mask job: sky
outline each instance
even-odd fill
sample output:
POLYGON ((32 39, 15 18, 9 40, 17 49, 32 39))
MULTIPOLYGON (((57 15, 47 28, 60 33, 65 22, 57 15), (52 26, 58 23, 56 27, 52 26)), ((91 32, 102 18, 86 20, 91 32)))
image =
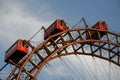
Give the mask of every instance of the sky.
MULTIPOLYGON (((23 39, 28 39, 39 29, 43 26, 46 28, 56 19, 58 18, 63 19, 67 22, 67 25, 71 26, 71 27, 75 25, 80 19, 84 17, 90 25, 94 25, 98 20, 105 20, 108 24, 108 29, 111 31, 115 32, 120 33, 119 27, 120 23, 120 0, 0 0, 0 37, 1 35, 0 42, 0 61, 1 59, 0 67, 5 64, 4 61, 4 54, 7 49, 18 39, 20 38, 23 39)), ((39 35, 41 36, 40 40, 42 40, 43 36, 39 35)), ((39 33, 42 34, 44 33, 39 33)))

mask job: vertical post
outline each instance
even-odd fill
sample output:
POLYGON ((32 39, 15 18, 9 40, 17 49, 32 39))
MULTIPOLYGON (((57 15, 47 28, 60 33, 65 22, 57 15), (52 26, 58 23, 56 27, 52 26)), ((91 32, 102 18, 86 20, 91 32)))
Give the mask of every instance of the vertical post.
POLYGON ((88 26, 84 18, 82 18, 83 22, 85 25, 85 27, 89 27, 88 26))

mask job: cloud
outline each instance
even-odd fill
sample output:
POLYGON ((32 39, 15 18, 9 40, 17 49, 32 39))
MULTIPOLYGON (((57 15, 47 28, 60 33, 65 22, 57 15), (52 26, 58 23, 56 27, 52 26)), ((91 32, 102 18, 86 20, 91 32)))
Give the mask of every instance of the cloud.
MULTIPOLYGON (((69 55, 71 56, 67 56, 60 58, 58 58, 49 62, 47 62, 51 65, 46 64, 46 66, 42 69, 44 70, 44 74, 47 76, 53 77, 57 77, 61 79, 64 78, 65 78, 65 79, 70 77, 71 75, 73 79, 74 80, 78 80, 78 77, 80 80, 80 78, 84 80, 90 80, 88 79, 95 80, 93 79, 102 80, 100 79, 105 80, 109 80, 109 78, 117 80, 119 80, 119 77, 115 76, 119 74, 120 70, 119 66, 116 65, 112 63, 109 63, 108 61, 98 58, 90 56, 83 55, 79 55, 75 56, 76 55, 69 55)), ((72 52, 73 50, 71 46, 70 45, 68 49, 67 47, 67 51, 69 52, 72 52)), ((91 52, 90 48, 86 47, 85 50, 85 52, 91 52)), ((82 50, 78 50, 81 52, 82 52, 82 50)), ((103 51, 103 53, 107 53, 105 52, 103 51)))
MULTIPOLYGON (((52 19, 56 17, 54 13, 50 11, 50 7, 49 3, 45 3, 40 0, 0 0, 0 38, 0 47, 5 48, 5 49, 12 45, 18 38, 29 39, 41 26, 45 26, 45 27, 49 25, 50 24, 52 19)), ((100 64, 100 60, 95 61, 99 64, 96 65, 96 64, 90 62, 93 62, 93 59, 90 57, 85 57, 85 59, 83 59, 83 56, 80 56, 82 63, 81 65, 78 65, 76 61, 78 61, 75 56, 69 56, 66 62, 69 62, 67 61, 68 59, 71 63, 75 63, 76 67, 77 68, 82 67, 80 68, 84 69, 85 65, 87 66, 89 65, 91 69, 89 69, 89 71, 93 70, 94 67, 95 69, 95 66, 101 68, 102 66, 101 72, 98 71, 101 71, 96 68, 98 70, 95 70, 100 73, 97 75, 98 76, 106 75, 106 73, 103 68, 104 67, 100 64), (85 64, 81 67, 82 64, 85 63, 86 63, 85 60, 86 59, 88 64, 87 65, 85 64), (102 71, 103 73, 102 75, 100 74, 102 71)), ((66 75, 67 73, 66 74, 65 70, 63 66, 63 63, 59 63, 59 59, 57 62, 57 63, 52 62, 54 63, 51 65, 55 64, 57 69, 60 75, 61 74, 67 76, 71 74, 66 75)), ((107 66, 103 66, 107 69, 107 71, 108 63, 105 63, 107 66)), ((37 38, 41 38, 41 34, 39 34, 37 38)), ((119 70, 120 70, 119 68, 113 66, 113 68, 115 68, 119 69, 118 72, 120 72, 119 70)), ((51 74, 50 72, 46 71, 47 74, 51 74)), ((95 75, 97 73, 94 71, 93 75, 95 75)), ((3 58, 4 55, 0 56, 2 57, 1 59, 3 59, 3 58)), ((68 64, 66 65, 71 66, 71 64, 68 64)), ((86 76, 85 73, 82 75, 86 76)), ((75 69, 71 70, 73 71, 75 69)), ((52 74, 53 75, 55 76, 56 75, 52 74)), ((115 75, 114 73, 113 77, 115 75)), ((71 67, 74 68, 73 66, 71 67)), ((2 51, 1 53, 3 53, 2 51)), ((1 63, 0 65, 1 67, 1 63)), ((113 69, 115 70, 117 69, 113 69)), ((64 64, 65 66, 65 63, 64 64)))
POLYGON ((0 32, 1 37, 0 41, 1 45, 5 47, 6 45, 10 44, 15 41, 19 38, 28 39, 39 29, 40 29, 41 26, 48 26, 48 24, 49 24, 51 19, 54 18, 53 14, 49 9, 50 6, 49 5, 44 3, 45 4, 40 4, 40 1, 35 2, 30 0, 31 1, 27 2, 23 0, 10 0, 12 1, 8 0, 3 0, 2 2, 1 0, 0 7, 0 29, 1 27, 0 32), (38 4, 40 5, 42 6, 38 6, 38 4), (36 6, 34 5, 37 4, 36 6), (38 14, 39 13, 41 14, 38 14), (7 44, 4 44, 5 43, 7 44))
MULTIPOLYGON (((54 17, 55 19, 54 13, 50 11, 50 7, 49 4, 45 3, 43 3, 39 0, 0 0, 0 55, 1 53, 0 60, 3 62, 0 64, 0 68, 6 63, 2 63, 4 62, 4 56, 5 52, 16 40, 20 38, 23 39, 28 39, 34 35, 32 34, 35 34, 38 30, 39 29, 43 26, 48 27, 48 25, 50 25, 52 20, 53 20, 54 17)), ((43 36, 41 32, 40 32, 37 37, 38 40, 39 38, 39 42, 43 36)), ((5 71, 2 72, 9 72, 5 70, 5 71)), ((34 40, 36 41, 36 37, 34 40)))
POLYGON ((95 79, 100 80, 102 79, 109 80, 109 75, 111 79, 119 80, 119 77, 115 76, 118 75, 120 70, 119 66, 116 65, 112 63, 110 63, 107 61, 97 58, 89 56, 81 55, 76 56, 74 55, 70 55, 72 56, 67 56, 60 59, 57 59, 49 62, 50 65, 45 65, 48 66, 43 68, 44 72, 45 75, 49 77, 50 75, 50 77, 54 77, 54 78, 58 77, 58 79, 62 79, 63 77, 63 79, 70 78, 71 75, 73 79, 76 80, 79 78, 80 79, 88 80, 89 79, 93 79, 93 80, 95 79))

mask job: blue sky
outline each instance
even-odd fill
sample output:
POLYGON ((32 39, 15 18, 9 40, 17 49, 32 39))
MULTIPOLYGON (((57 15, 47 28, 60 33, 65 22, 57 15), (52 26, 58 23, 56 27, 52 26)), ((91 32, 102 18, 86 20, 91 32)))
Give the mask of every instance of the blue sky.
POLYGON ((114 31, 114 32, 118 32, 120 33, 119 27, 120 23, 120 0, 0 0, 0 37, 1 35, 0 42, 0 61, 1 59, 0 67, 5 64, 4 61, 4 53, 10 46, 13 43, 19 38, 28 39, 42 26, 48 27, 56 18, 60 18, 65 20, 69 26, 73 26, 75 24, 83 17, 85 18, 90 25, 94 25, 98 20, 104 20, 109 24, 108 29, 114 31))

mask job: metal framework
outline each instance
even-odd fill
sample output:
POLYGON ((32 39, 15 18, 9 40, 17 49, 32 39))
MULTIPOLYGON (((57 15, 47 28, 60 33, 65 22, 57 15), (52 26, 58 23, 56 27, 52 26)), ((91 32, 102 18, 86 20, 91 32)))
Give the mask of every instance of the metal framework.
POLYGON ((87 55, 100 58, 106 60, 115 64, 119 66, 120 66, 120 34, 114 33, 115 32, 105 31, 106 30, 101 31, 97 29, 89 28, 85 27, 87 28, 75 28, 67 30, 68 31, 61 32, 57 34, 51 36, 35 47, 33 47, 31 43, 28 40, 27 42, 29 46, 30 46, 32 51, 31 51, 29 55, 28 55, 22 60, 17 64, 15 64, 13 63, 15 67, 9 75, 7 79, 8 80, 12 80, 10 79, 21 80, 22 78, 22 74, 24 74, 25 80, 31 80, 29 79, 36 80, 37 80, 37 77, 39 74, 44 65, 51 60, 64 56, 71 55, 78 55, 76 54, 83 55, 87 55), (91 31, 96 31, 97 33, 98 39, 92 39, 91 35, 91 31), (100 37, 100 32, 102 32, 106 33, 101 39, 100 37), (89 34, 90 39, 87 39, 86 41, 86 33, 90 33, 89 34), (55 35, 56 36, 59 36, 58 39, 54 40, 55 35), (36 57, 37 61, 32 59, 35 57, 36 57), (29 68, 26 66, 30 65, 31 67, 29 68))

